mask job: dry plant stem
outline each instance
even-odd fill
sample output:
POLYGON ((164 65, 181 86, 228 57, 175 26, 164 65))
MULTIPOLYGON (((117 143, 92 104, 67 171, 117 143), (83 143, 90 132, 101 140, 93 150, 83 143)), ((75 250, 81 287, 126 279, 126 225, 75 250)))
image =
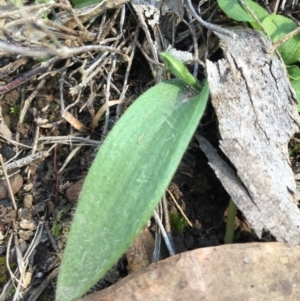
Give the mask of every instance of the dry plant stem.
MULTIPOLYGON (((21 93, 21 105, 20 103, 21 108, 23 108, 25 100, 24 101, 25 97, 27 91, 25 83, 23 86, 22 84, 21 93)), ((15 136, 15 140, 18 142, 20 142, 20 132, 18 129, 15 136)), ((20 151, 19 150, 19 148, 17 145, 16 147, 16 152, 20 151)), ((19 129, 19 122, 18 120, 17 128, 19 129)))
POLYGON ((159 62, 155 61, 151 58, 148 55, 141 44, 137 41, 136 44, 137 46, 140 50, 148 62, 149 62, 162 68, 165 66, 159 62))
POLYGON ((51 144, 55 143, 60 144, 64 144, 72 146, 79 144, 82 144, 86 146, 97 146, 99 145, 99 141, 98 140, 94 140, 82 137, 70 136, 59 136, 51 137, 47 136, 49 137, 41 137, 37 140, 42 142, 45 144, 51 144))
POLYGON ((27 63, 29 59, 27 58, 21 58, 13 62, 2 68, 0 68, 0 79, 9 74, 15 71, 21 66, 27 63))
POLYGON ((120 16, 119 29, 121 33, 123 30, 125 18, 126 10, 126 6, 124 3, 121 7, 121 14, 120 16))
MULTIPOLYGON (((42 79, 37 86, 30 95, 25 101, 23 107, 22 105, 22 110, 19 116, 19 120, 18 123, 19 125, 23 123, 24 119, 28 109, 31 104, 32 101, 36 96, 42 88, 44 85, 46 81, 46 79, 42 79)), ((50 65, 50 71, 52 67, 50 65)))
POLYGON ((20 275, 19 281, 18 283, 18 287, 20 290, 22 286, 23 288, 23 283, 25 276, 26 269, 25 266, 22 254, 20 250, 20 247, 17 235, 18 234, 14 233, 14 243, 16 252, 16 256, 17 260, 18 268, 20 275))
POLYGON ((40 131, 40 128, 38 124, 36 127, 34 138, 33 144, 33 148, 31 152, 33 156, 36 153, 37 149, 38 138, 40 133, 39 129, 40 131))
POLYGON ((163 213, 164 218, 164 222, 166 233, 168 237, 173 250, 175 250, 173 242, 171 229, 169 215, 168 207, 167 202, 166 196, 164 193, 162 200, 162 204, 164 215, 163 213))
MULTIPOLYGON (((48 28, 45 24, 43 19, 41 19, 36 21, 36 26, 42 30, 52 41, 54 44, 53 46, 49 43, 46 44, 46 47, 50 49, 56 46, 60 48, 63 45, 59 41, 54 33, 50 30, 48 28)), ((32 25, 29 26, 34 30, 35 30, 34 26, 32 25)))
POLYGON ((76 12, 73 9, 69 1, 65 1, 69 4, 67 4, 67 9, 66 9, 72 16, 78 27, 83 33, 84 35, 88 35, 89 34, 88 32, 82 23, 77 16, 76 12))
POLYGON ((106 19, 106 11, 102 16, 100 25, 96 40, 96 44, 99 44, 100 43, 102 39, 103 29, 105 25, 106 19))
POLYGON ((147 25, 144 18, 141 17, 140 14, 137 13, 138 20, 140 23, 141 28, 142 28, 145 33, 147 41, 149 45, 151 52, 153 56, 154 61, 159 62, 158 55, 156 50, 154 46, 154 43, 152 39, 147 25))
POLYGON ((56 253, 59 253, 59 249, 55 240, 53 236, 49 227, 48 223, 45 223, 44 226, 46 230, 50 241, 53 248, 56 253))
POLYGON ((93 119, 95 115, 95 110, 93 106, 94 99, 95 97, 94 88, 94 82, 90 82, 89 86, 90 88, 90 94, 87 101, 86 100, 85 104, 80 107, 79 112, 80 113, 84 110, 85 106, 93 119))
MULTIPOLYGON (((45 158, 50 155, 48 151, 40 151, 42 152, 38 152, 33 155, 30 155, 18 160, 8 164, 5 166, 6 170, 10 170, 20 168, 29 164, 39 159, 45 158)), ((5 175, 5 173, 3 169, 1 170, 0 171, 0 175, 5 175)))
POLYGON ((11 278, 5 285, 1 294, 0 299, 1 301, 8 300, 6 299, 9 293, 14 282, 19 282, 18 278, 15 276, 10 267, 10 264, 9 257, 12 243, 13 233, 11 233, 9 238, 8 241, 7 245, 6 262, 6 266, 11 278))
POLYGON ((70 152, 70 153, 66 159, 65 160, 65 161, 62 166, 58 172, 58 174, 62 172, 67 165, 68 165, 71 160, 79 151, 82 147, 83 146, 85 145, 82 144, 77 146, 70 152))
POLYGON ((156 211, 155 209, 153 215, 153 216, 156 222, 159 227, 163 237, 168 250, 170 255, 171 256, 175 255, 175 253, 173 248, 170 242, 163 225, 159 216, 156 211))
POLYGON ((221 34, 227 36, 231 38, 235 38, 236 36, 236 34, 235 33, 220 26, 209 23, 203 20, 197 13, 194 8, 192 2, 191 4, 191 0, 186 0, 191 13, 200 24, 204 27, 208 29, 221 34))
POLYGON ((122 100, 110 100, 112 101, 105 102, 97 112, 93 119, 91 124, 90 127, 93 131, 94 130, 105 111, 107 111, 108 107, 115 105, 118 105, 122 103, 122 100))
POLYGON ((121 10, 121 7, 120 7, 116 9, 113 16, 109 18, 109 21, 107 25, 106 23, 104 34, 103 32, 102 39, 103 39, 109 34, 112 28, 115 24, 117 20, 116 20, 121 10))
POLYGON ((45 24, 50 27, 54 27, 53 28, 69 34, 76 37, 77 39, 78 32, 76 32, 76 31, 65 26, 58 23, 56 23, 50 20, 43 20, 44 24, 45 24))
POLYGON ((65 114, 65 112, 66 112, 70 110, 70 109, 74 107, 80 102, 81 98, 82 90, 80 90, 78 95, 75 101, 75 102, 72 103, 65 108, 63 113, 62 116, 63 118, 65 114))
MULTIPOLYGON (((107 80, 105 95, 105 100, 106 104, 109 104, 110 92, 111 80, 113 72, 115 71, 116 60, 114 57, 110 72, 108 73, 107 80)), ((108 105, 106 110, 105 117, 105 122, 103 127, 102 136, 103 137, 105 137, 107 135, 109 122, 110 112, 109 107, 108 105)))
POLYGON ((176 200, 176 199, 173 195, 171 191, 168 188, 167 191, 168 192, 170 196, 177 208, 180 212, 191 228, 192 226, 193 228, 193 225, 186 215, 185 214, 184 212, 176 200))
POLYGON ((109 52, 104 52, 88 69, 84 70, 81 71, 82 75, 82 82, 85 83, 89 82, 91 79, 91 75, 89 78, 88 76, 103 62, 104 58, 108 56, 109 54, 109 52))
POLYGON ((251 9, 244 1, 245 0, 238 0, 241 5, 244 9, 244 10, 250 14, 260 26, 264 34, 268 37, 269 37, 269 36, 262 24, 255 14, 251 9))
POLYGON ((162 199, 162 204, 164 215, 164 219, 165 229, 167 233, 170 233, 171 232, 171 228, 170 224, 169 215, 168 209, 167 202, 165 194, 164 195, 162 199))
MULTIPOLYGON (((161 245, 161 232, 160 227, 156 226, 155 233, 155 242, 152 259, 152 262, 158 262, 160 257, 161 245)), ((161 216, 162 210, 162 206, 161 202, 157 205, 157 209, 156 209, 160 214, 160 218, 162 218, 162 214, 161 216)))
POLYGON ((273 44, 272 49, 273 52, 285 42, 287 41, 300 32, 300 27, 297 27, 296 29, 289 33, 284 36, 273 44))
POLYGON ((4 136, 0 134, 0 137, 7 141, 9 143, 13 144, 15 147, 20 146, 23 148, 28 149, 32 149, 32 147, 21 143, 15 141, 4 136))
MULTIPOLYGON (((5 285, 2 291, 0 298, 1 301, 7 300, 8 295, 11 293, 11 290, 15 282, 19 283, 18 284, 15 295, 14 294, 14 301, 18 295, 18 288, 22 285, 20 280, 16 277, 18 277, 20 273, 18 269, 16 269, 15 273, 12 272, 10 268, 9 262, 9 258, 11 246, 13 236, 12 232, 9 238, 7 247, 6 260, 7 268, 10 274, 11 278, 5 285)), ((28 264, 29 258, 36 247, 39 244, 42 232, 43 232, 44 217, 42 217, 39 223, 34 236, 24 256, 23 257, 24 267, 26 268, 28 264)))
POLYGON ((0 19, 19 19, 22 13, 23 14, 28 14, 28 15, 32 14, 32 11, 36 11, 37 9, 44 8, 48 9, 49 8, 54 7, 58 8, 58 7, 63 9, 67 6, 60 4, 58 4, 58 6, 54 3, 51 4, 47 3, 48 4, 30 5, 21 7, 19 10, 15 10, 7 12, 1 12, 0 15, 0 19))
POLYGON ((193 40, 194 54, 194 62, 195 60, 194 66, 193 75, 196 79, 197 78, 199 65, 198 62, 199 56, 198 47, 197 36, 196 38, 195 28, 192 22, 192 18, 191 17, 188 13, 189 23, 184 20, 184 19, 182 20, 190 30, 191 35, 193 40))
POLYGON ((0 154, 0 161, 2 168, 2 170, 6 180, 8 189, 9 190, 9 194, 11 198, 11 200, 13 204, 14 210, 17 210, 17 207, 14 196, 9 179, 7 172, 7 170, 5 164, 3 160, 2 154, 0 154))
POLYGON ((64 99, 63 86, 65 84, 69 84, 67 85, 72 86, 65 80, 65 76, 67 72, 67 70, 71 63, 68 59, 65 65, 66 68, 64 69, 62 73, 59 82, 60 95, 61 113, 62 117, 65 111, 64 99))
POLYGON ((53 48, 51 49, 46 49, 42 51, 34 50, 29 49, 31 48, 25 47, 18 47, 8 44, 4 42, 0 42, 0 49, 13 53, 31 57, 40 58, 46 58, 52 55, 56 56, 60 58, 67 58, 80 53, 92 51, 106 51, 113 52, 122 56, 127 61, 127 57, 124 53, 117 49, 109 46, 95 45, 90 45, 72 48, 70 48, 63 46, 58 49, 53 48))
POLYGON ((34 301, 38 300, 38 299, 47 286, 51 283, 50 282, 56 278, 58 274, 59 269, 57 268, 55 268, 43 281, 39 286, 32 291, 27 301, 34 301))
MULTIPOLYGON (((24 269, 24 274, 29 263, 29 259, 32 254, 32 253, 40 242, 40 239, 42 234, 44 221, 44 217, 42 217, 39 223, 37 228, 33 239, 28 249, 22 259, 22 266, 24 269)), ((16 300, 21 300, 18 298, 19 292, 21 290, 21 286, 23 281, 23 278, 20 278, 20 280, 16 289, 16 291, 14 295, 13 301, 16 300)), ((20 275, 22 275, 20 269, 19 267, 19 271, 20 275)), ((17 237, 15 236, 16 237, 16 241, 17 241, 17 237)))
POLYGON ((136 29, 135 33, 134 38, 130 46, 131 50, 131 54, 130 54, 126 69, 125 76, 123 84, 123 88, 120 97, 121 103, 119 104, 118 105, 116 111, 117 119, 120 117, 122 109, 122 102, 125 100, 126 90, 127 92, 128 86, 128 80, 132 64, 133 59, 135 54, 136 49, 136 45, 138 37, 140 31, 140 27, 138 26, 136 29))
POLYGON ((42 65, 20 76, 20 77, 5 85, 0 87, 0 93, 5 93, 17 87, 22 84, 23 84, 29 80, 34 76, 40 73, 43 73, 47 71, 49 67, 60 60, 60 58, 59 57, 55 57, 51 59, 46 63, 42 63, 42 65))

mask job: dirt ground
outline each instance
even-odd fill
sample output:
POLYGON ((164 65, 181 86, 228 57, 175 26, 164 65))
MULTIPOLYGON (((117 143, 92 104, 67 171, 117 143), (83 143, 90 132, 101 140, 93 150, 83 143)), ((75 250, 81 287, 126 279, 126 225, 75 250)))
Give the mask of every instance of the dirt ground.
MULTIPOLYGON (((145 34, 140 28, 134 11, 125 6, 125 21, 122 21, 122 5, 109 10, 105 15, 96 16, 91 23, 83 22, 88 29, 83 37, 75 26, 65 24, 52 30, 61 45, 73 47, 102 44, 120 49, 130 57, 130 64, 120 56, 109 53, 102 58, 104 51, 88 50, 45 64, 40 59, 1 51, 0 68, 0 107, 0 151, 9 175, 14 175, 10 180, 15 200, 11 199, 6 179, 2 177, 0 184, 0 294, 5 292, 5 285, 9 287, 5 300, 10 300, 14 293, 4 258, 9 255, 10 269, 15 270, 19 251, 27 258, 28 285, 23 291, 23 300, 54 300, 55 285, 57 272, 70 227, 82 181, 86 175, 100 145, 118 118, 137 97, 155 83, 148 60, 149 56, 145 34), (107 101, 122 99, 122 105, 109 107, 109 113, 97 115, 100 109, 107 101), (93 121, 97 125, 93 130, 90 126, 93 121), (84 73, 96 62, 94 69, 84 73), (34 292, 37 299, 29 298, 34 292), (119 32, 121 21, 123 30, 119 32), (8 164, 17 161, 15 165, 8 164)), ((180 234, 173 229, 174 246, 178 252, 223 244, 229 197, 207 163, 207 159, 198 146, 193 138, 170 185, 169 189, 194 226, 186 226, 180 234)), ((47 27, 24 21, 6 30, 5 39, 32 50, 50 44, 52 36, 37 39, 35 29, 49 35, 47 27), (21 37, 14 34, 20 32, 21 37)), ((209 105, 197 131, 218 148, 218 125, 212 106, 209 105)), ((221 59, 222 54, 212 34, 195 27, 203 55, 213 60, 221 59)), ((235 222, 234 242, 250 242, 259 241, 242 213, 238 212, 235 222)), ((125 255, 108 274, 93 290, 104 288, 128 274, 128 263, 125 255)), ((174 48, 189 51, 194 39, 183 23, 178 23, 174 48)), ((211 15, 214 22, 226 22, 225 16, 217 9, 215 1, 208 1, 203 19, 211 15)), ((47 14, 52 19, 65 12, 66 7, 57 5, 47 14)), ((167 193, 168 208, 171 214, 178 211, 167 193)), ((298 168, 298 152, 294 151, 291 161, 296 172, 298 168)), ((272 237, 266 233, 262 241, 273 241, 272 237)), ((199 66, 199 78, 204 78, 204 70, 199 66)), ((9 15, 5 21, 9 24, 16 18, 9 15)), ((293 142, 293 148, 297 149, 297 143, 293 142)))

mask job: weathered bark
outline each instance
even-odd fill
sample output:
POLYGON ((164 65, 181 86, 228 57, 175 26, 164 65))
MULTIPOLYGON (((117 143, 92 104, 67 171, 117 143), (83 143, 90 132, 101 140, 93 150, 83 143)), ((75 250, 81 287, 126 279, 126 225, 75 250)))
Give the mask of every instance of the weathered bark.
POLYGON ((213 105, 219 122, 219 129, 222 140, 220 140, 220 148, 236 168, 238 177, 246 189, 249 197, 247 202, 244 198, 238 198, 227 185, 227 190, 239 208, 246 216, 260 237, 262 229, 261 225, 268 230, 281 242, 300 243, 300 214, 295 202, 296 186, 290 165, 287 146, 290 139, 299 129, 299 117, 296 107, 297 100, 289 82, 284 64, 278 54, 271 52, 271 42, 262 36, 259 32, 243 29, 236 30, 237 38, 233 39, 221 36, 221 45, 225 58, 215 63, 207 61, 207 71, 213 105))

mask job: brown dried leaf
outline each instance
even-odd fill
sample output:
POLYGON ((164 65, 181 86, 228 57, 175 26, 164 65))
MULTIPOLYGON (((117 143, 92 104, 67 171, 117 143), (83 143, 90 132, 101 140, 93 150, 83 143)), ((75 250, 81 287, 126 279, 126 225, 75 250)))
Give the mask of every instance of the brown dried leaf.
POLYGON ((87 130, 87 128, 76 118, 70 113, 67 111, 65 111, 63 115, 63 118, 70 123, 73 127, 79 131, 84 132, 88 131, 87 130))

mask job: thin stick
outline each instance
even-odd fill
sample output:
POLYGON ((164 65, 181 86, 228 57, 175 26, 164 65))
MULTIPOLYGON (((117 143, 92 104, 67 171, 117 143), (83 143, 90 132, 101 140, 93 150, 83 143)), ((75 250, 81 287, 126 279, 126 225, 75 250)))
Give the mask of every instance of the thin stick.
POLYGON ((268 33, 267 32, 264 27, 260 21, 249 6, 243 1, 245 0, 238 0, 241 5, 247 13, 249 13, 260 26, 264 34, 269 37, 268 33))
MULTIPOLYGON (((27 111, 32 101, 36 96, 42 88, 44 85, 46 81, 46 78, 45 78, 41 80, 37 86, 30 95, 25 101, 21 112, 19 116, 19 121, 17 122, 21 125, 25 117, 27 111)), ((50 68, 51 70, 51 65, 50 68)))
POLYGON ((285 42, 287 41, 300 32, 300 27, 297 27, 296 29, 289 33, 284 36, 273 44, 272 49, 273 52, 285 42))
POLYGON ((213 31, 229 37, 234 39, 235 37, 236 39, 236 35, 235 33, 220 26, 209 23, 205 21, 198 15, 193 6, 191 0, 187 0, 187 3, 190 10, 192 14, 199 23, 206 28, 213 31))
POLYGON ((11 199, 13 204, 14 210, 17 210, 17 207, 14 196, 9 179, 6 168, 5 164, 3 160, 2 154, 0 154, 0 160, 2 168, 7 184, 7 185, 11 199))
POLYGON ((162 204, 164 215, 164 222, 167 236, 168 236, 170 243, 173 249, 175 250, 173 242, 172 234, 171 229, 170 221, 169 217, 169 213, 167 203, 166 195, 164 193, 162 200, 162 204))
POLYGON ((161 221, 156 211, 157 210, 154 210, 153 215, 154 218, 161 231, 163 237, 168 250, 170 255, 172 256, 175 255, 175 251, 173 249, 168 237, 161 221))
MULTIPOLYGON (((49 67, 60 60, 60 58, 59 57, 55 57, 51 59, 46 63, 41 64, 41 66, 27 72, 16 79, 7 84, 3 86, 0 86, 0 93, 5 93, 23 84, 29 80, 34 76, 40 73, 43 73, 47 71, 49 67)), ((0 43, 0 49, 1 47, 1 41, 0 43)))
POLYGON ((178 203, 173 195, 169 189, 167 189, 167 191, 172 199, 177 208, 185 219, 191 228, 192 226, 193 228, 193 224, 191 222, 185 214, 184 212, 178 203))
POLYGON ((125 75, 125 79, 124 79, 122 92, 120 98, 120 99, 122 102, 120 104, 118 104, 116 111, 117 119, 121 115, 122 105, 122 103, 124 101, 126 92, 128 88, 128 80, 132 64, 136 49, 136 45, 138 37, 140 31, 140 27, 138 26, 135 32, 134 38, 131 44, 131 53, 129 57, 129 60, 127 64, 125 75))
POLYGON ((105 112, 108 108, 109 107, 114 105, 121 104, 122 102, 122 100, 110 100, 112 101, 105 102, 97 112, 93 119, 91 125, 90 123, 90 127, 93 131, 97 125, 100 119, 105 112))

